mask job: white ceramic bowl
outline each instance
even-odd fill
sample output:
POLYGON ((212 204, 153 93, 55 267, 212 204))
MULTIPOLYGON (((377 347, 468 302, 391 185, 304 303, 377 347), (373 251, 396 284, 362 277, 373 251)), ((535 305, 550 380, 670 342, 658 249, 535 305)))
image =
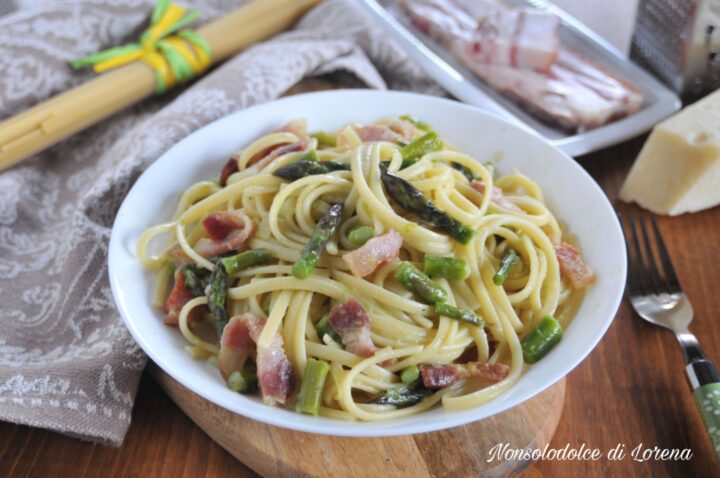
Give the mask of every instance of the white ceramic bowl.
POLYGON ((125 323, 137 342, 155 363, 190 390, 231 411, 273 425, 314 433, 351 436, 385 436, 427 432, 460 425, 485 418, 515 406, 539 393, 566 375, 586 357, 604 334, 616 313, 623 292, 626 274, 625 244, 616 216, 607 198, 592 178, 572 159, 540 138, 469 106, 439 98, 407 93, 360 90, 347 90, 306 94, 284 98, 229 115, 191 134, 160 157, 136 182, 120 208, 113 228, 109 251, 109 273, 115 301, 125 323), (257 398, 234 393, 226 387, 216 368, 188 356, 184 350, 186 342, 178 330, 165 326, 161 312, 150 306, 155 277, 136 259, 135 246, 139 236, 147 227, 169 220, 179 193, 194 182, 216 175, 232 153, 292 118, 307 117, 311 130, 333 130, 349 122, 372 122, 384 116, 412 114, 432 124, 442 136, 480 161, 492 160, 499 151, 503 158, 495 163, 503 174, 515 168, 540 183, 550 208, 578 239, 585 259, 596 270, 598 281, 588 292, 578 313, 566 331, 562 342, 537 364, 529 366, 516 385, 491 403, 467 411, 449 412, 440 407, 413 417, 377 423, 349 422, 321 417, 314 417, 264 405, 257 398))

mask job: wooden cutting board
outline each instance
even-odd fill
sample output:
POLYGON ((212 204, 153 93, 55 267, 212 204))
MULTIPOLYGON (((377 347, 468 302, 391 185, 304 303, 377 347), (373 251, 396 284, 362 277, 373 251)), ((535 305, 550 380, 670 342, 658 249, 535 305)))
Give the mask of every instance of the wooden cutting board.
POLYGON ((294 431, 271 426, 232 413, 191 392, 152 364, 150 370, 156 380, 181 409, 212 438, 239 460, 263 476, 270 477, 356 477, 363 478, 381 476, 422 478, 427 477, 517 477, 533 465, 533 460, 489 461, 491 447, 507 443, 510 448, 542 448, 550 441, 557 427, 564 403, 565 391, 565 378, 536 397, 504 413, 464 426, 437 432, 390 438, 353 438, 318 435, 294 431))

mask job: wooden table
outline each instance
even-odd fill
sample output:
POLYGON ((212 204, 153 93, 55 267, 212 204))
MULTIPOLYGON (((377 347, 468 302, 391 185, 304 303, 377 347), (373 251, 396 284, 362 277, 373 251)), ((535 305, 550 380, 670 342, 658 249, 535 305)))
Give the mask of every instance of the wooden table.
MULTIPOLYGON (((587 446, 606 452, 616 445, 670 448, 692 448, 693 456, 689 462, 661 461, 635 462, 629 456, 621 461, 593 461, 539 462, 525 476, 717 476, 720 470, 685 381, 681 353, 672 336, 646 324, 633 314, 625 300, 614 322, 604 339, 588 358, 568 376, 565 408, 556 434, 551 444, 552 448, 587 446)), ((0 423, 0 475, 17 477, 54 476, 84 477, 89 476, 247 477, 256 475, 216 444, 179 410, 149 377, 143 376, 131 426, 123 447, 116 449, 88 443, 47 431, 0 423)), ((700 213, 673 218, 660 218, 659 222, 681 281, 691 300, 696 313, 693 329, 711 358, 720 361, 720 326, 715 324, 720 311, 720 270, 714 262, 720 258, 720 207, 700 213)), ((632 208, 615 200, 622 182, 645 138, 637 139, 582 158, 579 162, 590 172, 621 211, 632 208)))

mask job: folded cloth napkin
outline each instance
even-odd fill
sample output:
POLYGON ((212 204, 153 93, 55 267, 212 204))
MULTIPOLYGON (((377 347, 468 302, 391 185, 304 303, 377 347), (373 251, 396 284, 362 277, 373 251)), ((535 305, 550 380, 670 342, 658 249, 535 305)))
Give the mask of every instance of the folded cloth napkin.
MULTIPOLYGON (((350 71, 369 87, 405 89, 441 93, 398 49, 347 0, 329 0, 311 12, 294 28, 233 58, 191 86, 165 96, 148 100, 0 174, 0 419, 45 428, 99 442, 120 445, 130 424, 132 404, 146 359, 121 322, 112 300, 106 266, 107 247, 114 216, 130 187, 142 171, 173 144, 205 124, 234 111, 279 96, 304 77, 342 70, 350 71)), ((71 72, 67 61, 133 39, 149 17, 152 2, 140 0, 31 1, 27 0, 0 0, 0 79, 0 120, 87 79, 92 74, 71 72)), ((241 1, 206 0, 189 3, 210 19, 241 5, 241 1)))

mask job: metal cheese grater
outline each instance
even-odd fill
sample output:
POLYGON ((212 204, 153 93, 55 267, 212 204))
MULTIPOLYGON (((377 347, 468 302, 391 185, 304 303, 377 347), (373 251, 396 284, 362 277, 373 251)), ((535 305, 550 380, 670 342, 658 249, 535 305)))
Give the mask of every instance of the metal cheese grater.
POLYGON ((677 92, 692 95, 698 95, 720 87, 720 0, 639 0, 631 49, 631 58, 656 74, 660 79, 677 92))

